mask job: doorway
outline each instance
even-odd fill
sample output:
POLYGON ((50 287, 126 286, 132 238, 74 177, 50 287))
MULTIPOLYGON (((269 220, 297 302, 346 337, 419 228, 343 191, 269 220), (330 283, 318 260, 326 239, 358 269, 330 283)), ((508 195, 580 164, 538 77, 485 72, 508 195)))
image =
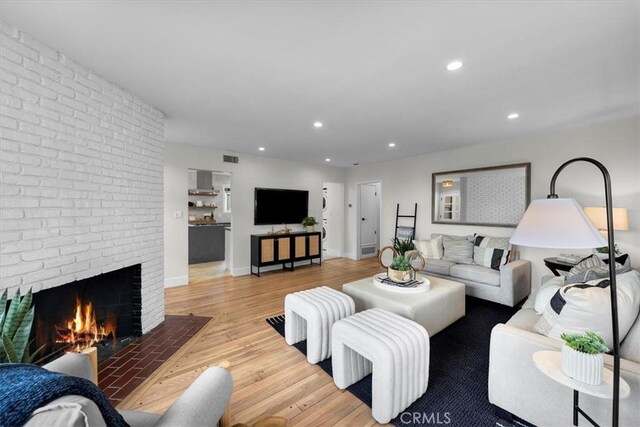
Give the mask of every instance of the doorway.
POLYGON ((357 228, 358 239, 357 252, 357 259, 377 256, 380 245, 381 215, 381 182, 366 182, 357 184, 358 203, 357 228))
POLYGON ((231 275, 230 262, 231 218, 231 173, 223 172, 195 169, 188 169, 188 246, 189 282, 193 283, 223 276, 231 275))

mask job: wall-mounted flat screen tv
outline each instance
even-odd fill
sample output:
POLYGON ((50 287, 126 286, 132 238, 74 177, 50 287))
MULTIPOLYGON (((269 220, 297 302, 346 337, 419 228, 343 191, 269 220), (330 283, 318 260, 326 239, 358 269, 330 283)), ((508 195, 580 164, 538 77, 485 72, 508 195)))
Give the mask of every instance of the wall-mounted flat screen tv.
POLYGON ((261 225, 292 224, 300 223, 308 214, 309 191, 300 190, 278 189, 263 188, 255 188, 254 211, 254 225, 261 225))

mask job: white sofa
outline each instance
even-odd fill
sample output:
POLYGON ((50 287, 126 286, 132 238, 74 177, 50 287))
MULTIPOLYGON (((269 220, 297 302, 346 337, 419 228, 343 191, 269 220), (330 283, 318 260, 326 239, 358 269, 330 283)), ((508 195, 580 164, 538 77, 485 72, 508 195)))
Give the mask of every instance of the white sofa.
MULTIPOLYGON (((513 307, 525 299, 531 291, 531 265, 529 261, 516 259, 512 256, 511 261, 504 265, 498 270, 476 264, 459 264, 442 259, 426 259, 424 272, 430 275, 460 282, 465 284, 465 291, 467 295, 513 307)), ((441 234, 431 234, 432 240, 441 234)), ((408 251, 407 256, 414 251, 408 251)), ((514 248, 512 253, 516 253, 514 248)))
MULTIPOLYGON (((540 317, 533 308, 522 308, 505 324, 499 324, 494 327, 491 335, 489 377, 489 398, 490 402, 505 411, 537 426, 572 426, 572 415, 573 395, 572 390, 552 380, 537 369, 533 364, 532 354, 540 350, 560 350, 562 344, 560 340, 541 335, 533 331, 533 327, 540 317)), ((640 315, 621 344, 621 377, 630 385, 631 393, 629 397, 620 401, 620 426, 637 426, 640 418, 640 315)), ((580 393, 580 406, 600 425, 611 425, 612 401, 593 397, 580 393)), ((605 365, 611 369, 614 359, 610 356, 605 354, 605 365)), ((587 421, 583 419, 579 423, 586 425, 587 421)))

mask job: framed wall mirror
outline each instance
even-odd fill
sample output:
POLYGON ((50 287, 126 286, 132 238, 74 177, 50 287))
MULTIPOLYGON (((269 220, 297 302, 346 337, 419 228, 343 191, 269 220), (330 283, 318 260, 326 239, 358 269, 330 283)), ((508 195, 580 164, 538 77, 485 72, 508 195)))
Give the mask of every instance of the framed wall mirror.
POLYGON ((520 163, 500 166, 432 173, 432 223, 443 224, 457 224, 506 227, 516 227, 530 202, 530 163, 520 163))

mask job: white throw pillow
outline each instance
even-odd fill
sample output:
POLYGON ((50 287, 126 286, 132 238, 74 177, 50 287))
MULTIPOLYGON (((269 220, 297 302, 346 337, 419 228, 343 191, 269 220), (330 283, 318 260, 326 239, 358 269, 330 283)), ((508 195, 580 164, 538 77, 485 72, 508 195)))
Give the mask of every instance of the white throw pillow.
MULTIPOLYGON (((609 347, 613 347, 611 310, 610 285, 608 279, 601 279, 583 284, 572 284, 563 286, 553 297, 545 309, 541 318, 534 327, 535 331, 544 335, 559 339, 563 333, 581 333, 589 331, 595 332, 603 337, 609 347)), ((640 274, 636 271, 632 271, 616 276, 617 284, 618 317, 620 342, 624 339, 637 317, 640 310, 640 274)))
POLYGON ((443 241, 442 236, 439 236, 430 240, 413 240, 415 248, 419 251, 423 258, 428 259, 442 259, 444 254, 443 241))
POLYGON ((550 301, 557 291, 564 286, 564 276, 557 276, 549 280, 543 285, 540 287, 535 295, 535 299, 534 308, 537 314, 543 314, 544 310, 548 306, 550 301))

